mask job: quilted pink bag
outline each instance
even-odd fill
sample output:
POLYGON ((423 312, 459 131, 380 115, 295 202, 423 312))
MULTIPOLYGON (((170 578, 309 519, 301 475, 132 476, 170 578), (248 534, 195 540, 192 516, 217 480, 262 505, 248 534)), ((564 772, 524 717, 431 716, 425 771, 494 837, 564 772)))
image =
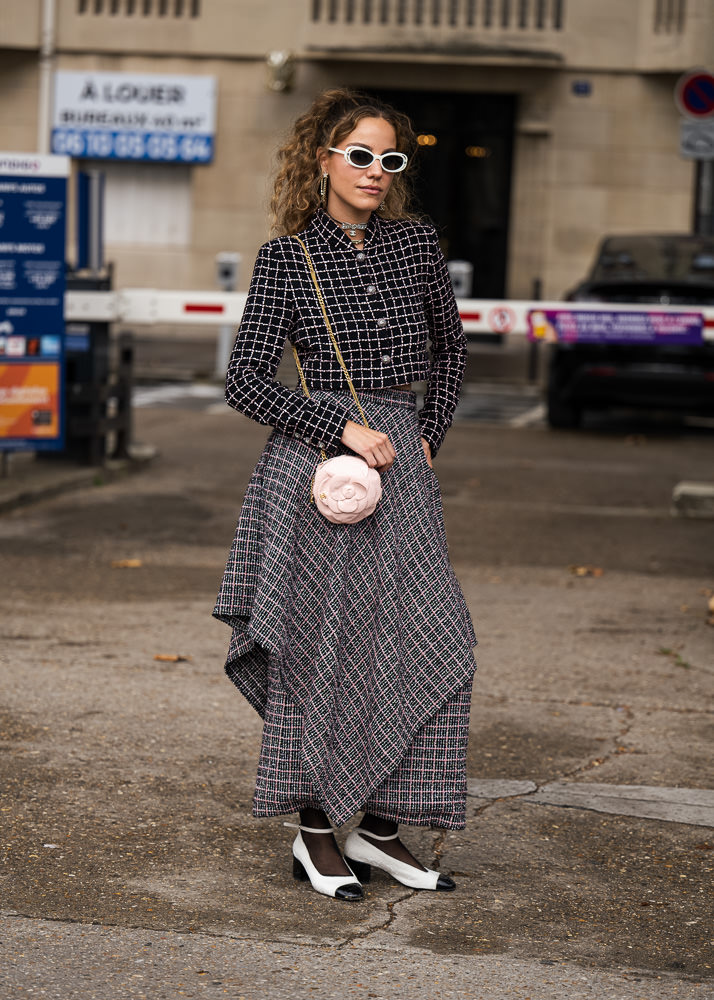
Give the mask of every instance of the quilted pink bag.
MULTIPOLYGON (((376 469, 370 468, 364 460, 358 456, 342 455, 328 460, 325 451, 321 449, 323 460, 318 466, 314 476, 312 495, 318 510, 332 523, 357 523, 373 513, 382 495, 381 478, 376 469)), ((300 238, 294 236, 303 248, 323 314, 337 357, 365 426, 370 427, 358 398, 331 326, 312 261, 306 246, 300 238)), ((304 393, 309 399, 310 395, 297 352, 293 345, 293 353, 304 393)))

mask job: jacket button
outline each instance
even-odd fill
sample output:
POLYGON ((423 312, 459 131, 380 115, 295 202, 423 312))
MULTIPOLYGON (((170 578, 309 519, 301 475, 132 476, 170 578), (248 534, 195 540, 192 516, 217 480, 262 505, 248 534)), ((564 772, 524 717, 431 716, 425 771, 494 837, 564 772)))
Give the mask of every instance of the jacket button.
POLYGON ((381 360, 383 364, 388 364, 392 362, 392 358, 390 354, 385 354, 381 356, 381 360))
POLYGON ((356 257, 357 261, 362 262, 365 260, 365 254, 362 252, 357 252, 356 257))
POLYGON ((387 322, 386 318, 381 318, 377 319, 377 326, 381 328, 382 328, 386 327, 387 323, 387 322))
POLYGON ((371 295, 375 294, 376 290, 376 286, 374 285, 368 285, 366 289, 367 294, 371 295))

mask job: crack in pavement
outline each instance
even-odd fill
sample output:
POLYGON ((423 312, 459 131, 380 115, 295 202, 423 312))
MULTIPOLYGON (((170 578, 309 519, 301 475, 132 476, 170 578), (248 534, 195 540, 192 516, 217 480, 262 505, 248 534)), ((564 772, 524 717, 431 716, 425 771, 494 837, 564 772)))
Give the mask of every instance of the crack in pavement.
MULTIPOLYGON (((417 896, 420 890, 406 888, 407 890, 400 898, 387 902, 388 918, 384 923, 378 926, 355 932, 343 943, 335 947, 342 948, 357 941, 364 941, 379 931, 384 931, 388 932, 395 922, 397 915, 396 910, 397 906, 417 896)), ((442 854, 442 847, 448 830, 434 830, 433 856, 432 865, 435 870, 439 870, 442 854)))
MULTIPOLYGON (((635 720, 635 714, 629 706, 622 706, 600 705, 595 707, 609 708, 613 711, 621 711, 625 713, 626 723, 613 738, 614 745, 611 751, 603 756, 579 765, 571 770, 562 773, 560 781, 587 773, 596 767, 601 766, 612 758, 620 755, 624 751, 618 750, 619 743, 632 731, 635 720)), ((527 779, 534 787, 511 794, 499 795, 484 801, 482 805, 476 807, 475 815, 480 816, 497 802, 515 799, 527 799, 541 792, 544 787, 551 784, 551 780, 540 783, 527 779)), ((555 699, 541 699, 539 703, 554 704, 574 704, 580 706, 584 703, 563 701, 555 699)), ((515 701, 529 702, 529 699, 511 699, 515 701)))
MULTIPOLYGON (((598 757, 563 774, 564 779, 570 778, 588 773, 597 767, 601 766, 620 753, 617 748, 620 742, 625 739, 632 729, 635 721, 635 714, 629 706, 618 706, 624 713, 625 725, 621 728, 620 732, 613 737, 614 744, 613 749, 602 757, 598 757)), ((528 794, 535 794, 541 789, 538 786, 534 791, 528 794)))
POLYGON ((16 919, 37 922, 44 922, 69 926, 87 926, 126 931, 140 931, 150 933, 160 933, 177 937, 227 939, 245 943, 290 944, 294 946, 321 949, 328 951, 344 949, 355 940, 368 937, 373 933, 386 928, 393 922, 392 909, 398 904, 416 893, 413 889, 405 896, 387 904, 390 909, 390 918, 383 924, 360 933, 327 943, 314 940, 298 940, 291 936, 282 937, 262 934, 259 936, 245 935, 227 929, 218 931, 202 928, 198 931, 168 927, 163 928, 140 923, 134 924, 82 919, 69 917, 57 917, 32 914, 16 910, 0 910, 0 919, 16 919))
MULTIPOLYGON (((479 698, 483 701, 490 701, 499 705, 518 704, 532 704, 557 705, 573 707, 589 707, 609 709, 617 711, 631 711, 630 706, 618 702, 602 701, 584 701, 573 699, 545 698, 534 697, 530 698, 508 697, 497 695, 482 694, 479 698)), ((677 714, 714 715, 714 709, 675 706, 671 705, 646 705, 637 705, 639 711, 652 712, 669 712, 677 714)))
POLYGON ((384 931, 388 932, 396 919, 396 908, 399 904, 413 898, 418 891, 409 889, 399 898, 386 903, 388 915, 385 922, 377 926, 356 931, 352 934, 348 935, 344 940, 332 946, 337 950, 341 950, 349 946, 353 945, 358 941, 365 941, 372 936, 380 931, 384 931))

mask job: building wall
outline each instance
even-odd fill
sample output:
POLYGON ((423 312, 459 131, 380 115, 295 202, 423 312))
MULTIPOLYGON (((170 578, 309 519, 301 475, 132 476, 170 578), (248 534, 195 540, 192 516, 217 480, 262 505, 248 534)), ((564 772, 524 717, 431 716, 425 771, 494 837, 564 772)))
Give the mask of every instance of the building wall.
MULTIPOLYGON (((387 3, 388 21, 364 21, 365 0, 273 0, 200 0, 200 4, 151 1, 149 16, 138 16, 139 2, 105 0, 100 14, 82 0, 58 0, 55 68, 214 75, 218 82, 217 138, 214 163, 187 168, 190 202, 189 241, 184 245, 110 243, 106 255, 116 263, 118 286, 215 288, 214 256, 220 250, 238 250, 243 256, 241 287, 246 287, 257 248, 267 237, 268 180, 275 151, 294 118, 321 88, 334 85, 518 94, 509 250, 509 294, 530 296, 534 277, 542 279, 544 295, 558 296, 585 273, 600 237, 607 232, 688 230, 692 211, 693 166, 678 155, 678 113, 671 98, 677 75, 693 64, 712 64, 714 7, 709 0, 627 0, 562 0, 560 27, 555 26, 557 0, 527 4, 528 23, 467 23, 468 12, 484 10, 484 4, 441 3, 439 24, 424 19, 436 6, 414 0, 387 3), (268 90, 266 52, 291 49, 297 59, 294 87, 284 93, 268 90), (572 87, 578 80, 590 83, 590 96, 577 96, 572 87), (534 23, 537 8, 545 14, 542 28, 534 23), (457 10, 457 24, 448 22, 449 10, 457 10)), ((0 148, 30 151, 36 149, 40 0, 3 0, 5 21, 0 64, 0 148)), ((503 13, 502 0, 494 0, 494 14, 503 13)))
POLYGON ((691 225, 693 180, 693 165, 678 155, 678 114, 672 97, 673 81, 669 75, 599 74, 591 76, 593 91, 588 99, 574 96, 571 88, 572 74, 560 74, 553 83, 551 160, 548 183, 549 195, 546 284, 548 294, 560 294, 579 278, 592 255, 594 239, 605 233, 687 231, 691 225))
POLYGON ((37 129, 38 79, 37 54, 29 50, 0 50, 0 148, 7 151, 34 152, 37 148, 37 129))

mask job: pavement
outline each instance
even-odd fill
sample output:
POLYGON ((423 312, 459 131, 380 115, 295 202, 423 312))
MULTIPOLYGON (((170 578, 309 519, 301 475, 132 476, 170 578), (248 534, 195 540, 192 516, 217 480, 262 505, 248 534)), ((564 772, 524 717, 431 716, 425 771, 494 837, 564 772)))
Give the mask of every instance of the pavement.
MULTIPOLYGON (((220 407, 195 408, 179 401, 136 410, 137 439, 157 446, 158 454, 131 474, 56 467, 56 477, 77 473, 72 492, 51 492, 43 463, 26 463, 22 505, 7 504, 0 520, 5 585, 0 594, 0 709, 3 867, 0 876, 0 996, 58 998, 321 997, 643 1000, 714 997, 714 813, 711 742, 714 713, 714 633, 708 608, 714 592, 714 531, 711 521, 673 518, 669 502, 675 482, 709 479, 714 438, 708 429, 622 427, 553 434, 541 426, 457 422, 437 460, 452 556, 480 638, 471 727, 467 829, 450 833, 407 827, 404 839, 426 864, 452 873, 459 887, 452 895, 412 892, 376 872, 362 904, 343 904, 320 896, 290 877, 290 833, 279 820, 256 821, 249 814, 261 722, 221 673, 229 631, 209 616, 241 497, 266 431, 220 407), (42 491, 32 497, 34 474, 42 476, 42 491)), ((0 487, 0 509, 19 470, 20 460, 0 487)))

